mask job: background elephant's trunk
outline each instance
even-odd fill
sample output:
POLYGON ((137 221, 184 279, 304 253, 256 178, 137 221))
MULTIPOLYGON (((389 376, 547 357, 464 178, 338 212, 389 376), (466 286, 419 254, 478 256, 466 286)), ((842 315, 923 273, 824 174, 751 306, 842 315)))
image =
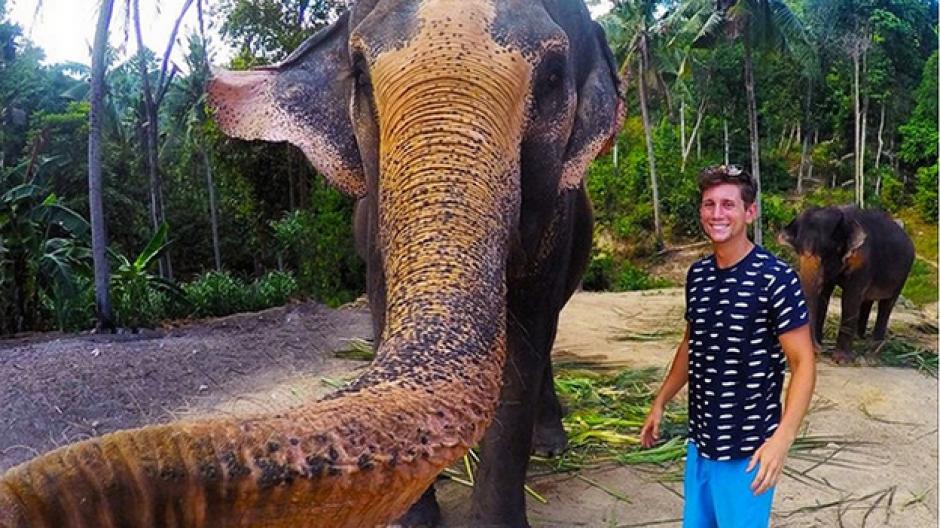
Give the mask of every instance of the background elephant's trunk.
POLYGON ((821 323, 819 317, 825 318, 825 314, 820 314, 820 298, 822 291, 824 272, 821 260, 818 256, 808 253, 800 253, 799 258, 799 273, 801 285, 809 313, 813 339, 817 349, 821 346, 821 323), (817 327, 820 329, 818 333, 817 327))

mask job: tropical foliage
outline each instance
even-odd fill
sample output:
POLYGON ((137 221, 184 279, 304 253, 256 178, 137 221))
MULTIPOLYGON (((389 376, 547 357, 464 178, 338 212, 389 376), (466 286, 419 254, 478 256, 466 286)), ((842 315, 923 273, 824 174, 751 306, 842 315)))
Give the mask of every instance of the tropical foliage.
MULTIPOLYGON (((101 46, 101 104, 90 89, 96 72, 85 64, 45 64, 42 53, 8 17, 6 0, 0 4, 0 333, 94 327, 103 301, 95 292, 93 240, 99 240, 100 258, 110 266, 99 279, 113 306, 114 325, 131 328, 155 325, 166 319, 208 316, 263 308, 305 296, 335 305, 354 299, 364 291, 364 267, 354 252, 351 224, 353 201, 329 187, 293 146, 236 141, 222 136, 205 107, 204 88, 214 50, 225 44, 236 51, 226 67, 243 68, 277 61, 346 8, 344 2, 222 0, 204 14, 201 1, 185 3, 218 29, 223 42, 207 43, 204 30, 180 35, 176 46, 185 58, 178 68, 164 60, 165 48, 130 54, 101 46), (100 170, 100 200, 89 200, 89 171, 100 170), (89 139, 94 129, 99 157, 89 165, 89 139), (98 221, 90 202, 102 205, 98 221)), ((762 189, 761 236, 772 247, 776 232, 808 204, 857 202, 932 226, 937 220, 937 6, 935 0, 618 0, 600 20, 625 80, 628 116, 613 150, 590 166, 587 183, 596 211, 595 249, 584 287, 595 289, 641 289, 670 284, 645 272, 643 264, 666 249, 698 240, 695 175, 705 166, 728 162, 759 171, 762 189)), ((106 31, 127 31, 135 39, 136 2, 101 2, 116 12, 102 21, 106 31)), ((917 302, 936 300, 936 268, 925 264, 916 270, 917 302)))

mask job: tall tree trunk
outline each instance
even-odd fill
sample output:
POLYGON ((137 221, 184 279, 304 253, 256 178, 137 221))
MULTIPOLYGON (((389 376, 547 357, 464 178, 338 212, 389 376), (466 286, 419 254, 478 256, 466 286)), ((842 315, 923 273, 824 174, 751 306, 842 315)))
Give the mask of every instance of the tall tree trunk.
POLYGON ((810 140, 810 136, 807 132, 803 137, 801 152, 801 159, 798 174, 796 190, 798 195, 803 195, 803 189, 804 173, 808 173, 808 165, 810 165, 809 146, 810 140))
POLYGON ((756 106, 751 43, 746 37, 744 41, 745 57, 745 77, 750 135, 750 145, 752 176, 754 180, 757 192, 756 194, 757 216, 754 222, 754 244, 762 245, 762 222, 761 199, 760 161, 759 144, 759 133, 756 106))
MULTIPOLYGON (((819 131, 817 127, 813 132, 813 138, 810 149, 810 156, 808 162, 808 166, 806 176, 806 180, 812 180, 814 168, 814 165, 812 159, 812 153, 818 143, 819 131)), ((809 131, 807 131, 807 136, 809 135, 809 131)))
POLYGON ((686 145, 683 146, 680 171, 684 173, 687 160, 691 151, 693 141, 696 141, 700 151, 700 136, 698 133, 704 114, 705 102, 704 96, 699 106, 696 118, 696 122, 686 145))
POLYGON ((211 163, 207 152, 204 146, 200 146, 200 151, 204 162, 206 174, 206 180, 209 203, 209 208, 213 250, 215 268, 218 272, 222 270, 222 266, 218 226, 216 196, 211 163))
MULTIPOLYGON (((680 102, 680 123, 681 149, 683 153, 686 151, 686 137, 685 114, 685 103, 684 98, 680 102)), ((691 141, 688 143, 691 144, 691 141)))
POLYGON ((866 96, 863 103, 862 110, 861 132, 860 139, 859 165, 860 185, 860 207, 865 207, 865 172, 864 167, 865 161, 866 139, 868 103, 868 97, 866 96))
MULTIPOLYGON (((880 119, 878 133, 878 148, 876 152, 875 167, 877 170, 880 166, 880 159, 882 155, 884 146, 883 133, 885 122, 885 104, 883 100, 881 103, 880 119)), ((879 183, 880 181, 880 175, 879 177, 879 183)))
POLYGON ((702 154, 701 133, 696 136, 696 142, 697 160, 701 160, 702 154))
POLYGON ((644 128, 647 150, 649 168, 653 198, 654 228, 656 240, 659 245, 662 245, 662 232, 660 216, 658 185, 653 139, 648 112, 646 90, 643 73, 646 67, 646 42, 645 37, 641 37, 640 63, 639 67, 640 71, 637 77, 637 83, 640 100, 641 114, 644 128))
POLYGON ((814 84, 813 78, 807 79, 807 91, 804 110, 804 117, 805 127, 800 126, 800 133, 802 136, 801 160, 798 172, 797 187, 797 194, 803 195, 803 187, 804 175, 809 176, 812 163, 810 153, 810 133, 813 128, 812 113, 812 107, 814 84))
MULTIPOLYGON (((150 187, 150 213, 152 228, 155 233, 165 220, 163 204, 162 182, 159 171, 158 162, 158 145, 159 137, 157 109, 150 81, 140 23, 139 0, 133 0, 133 17, 137 47, 138 59, 138 66, 143 95, 143 103, 147 122, 144 128, 145 148, 150 187)), ((169 268, 169 255, 166 253, 158 259, 160 277, 171 278, 169 268)))
MULTIPOLYGON (((867 117, 869 106, 869 97, 867 93, 864 97, 861 112, 862 112, 861 127, 859 142, 859 178, 860 200, 860 207, 864 207, 865 203, 865 159, 867 124, 867 117)), ((867 78, 867 44, 862 49, 862 79, 867 78)))
MULTIPOLYGON (((294 162, 294 157, 288 152, 287 160, 288 188, 288 208, 290 211, 294 211, 296 207, 295 194, 295 173, 296 165, 294 162)), ((290 145, 285 145, 285 148, 290 148, 290 145)))
POLYGON ((730 164, 730 151, 729 136, 727 118, 723 118, 724 156, 724 163, 726 166, 730 164))
POLYGON ((861 208, 862 202, 862 195, 860 185, 861 180, 860 141, 861 120, 860 99, 860 54, 859 49, 860 45, 857 41, 854 45, 852 53, 853 67, 853 89, 854 121, 854 148, 855 168, 854 172, 855 188, 855 198, 856 204, 861 208))
POLYGON ((104 83, 106 66, 105 55, 109 27, 113 9, 113 0, 103 0, 100 5, 92 53, 91 90, 91 106, 89 116, 88 165, 89 205, 92 236, 92 250, 94 274, 96 327, 100 331, 109 331, 115 328, 109 292, 109 279, 110 275, 106 252, 107 238, 103 209, 102 159, 101 142, 101 125, 103 109, 104 83))

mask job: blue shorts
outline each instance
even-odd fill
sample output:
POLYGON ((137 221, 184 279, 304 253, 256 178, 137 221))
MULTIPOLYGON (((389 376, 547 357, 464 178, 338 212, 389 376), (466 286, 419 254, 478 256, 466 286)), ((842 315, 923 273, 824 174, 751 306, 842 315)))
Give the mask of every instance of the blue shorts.
POLYGON ((689 441, 688 446, 684 483, 684 528, 766 528, 769 524, 772 501, 775 488, 771 488, 756 497, 750 487, 758 472, 758 466, 746 473, 749 458, 727 461, 715 461, 704 458, 697 452, 694 442, 689 441))

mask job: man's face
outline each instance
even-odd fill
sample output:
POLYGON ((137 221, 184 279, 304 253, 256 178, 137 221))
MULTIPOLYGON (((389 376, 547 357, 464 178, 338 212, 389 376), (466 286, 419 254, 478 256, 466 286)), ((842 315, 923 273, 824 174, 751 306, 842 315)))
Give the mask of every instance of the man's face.
POLYGON ((756 216, 756 203, 746 207, 741 195, 740 188, 734 184, 726 183, 710 187, 703 194, 700 209, 700 220, 706 235, 715 245, 747 238, 747 226, 753 222, 756 216))

